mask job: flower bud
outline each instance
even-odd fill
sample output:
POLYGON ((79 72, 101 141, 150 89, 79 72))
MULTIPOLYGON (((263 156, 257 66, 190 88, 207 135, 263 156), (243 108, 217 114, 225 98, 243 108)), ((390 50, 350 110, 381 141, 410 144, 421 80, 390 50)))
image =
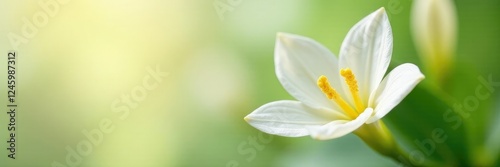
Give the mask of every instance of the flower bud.
POLYGON ((414 0, 411 16, 411 24, 413 39, 422 61, 426 69, 428 74, 430 74, 432 78, 442 83, 446 79, 450 69, 453 64, 454 54, 456 45, 457 27, 457 18, 455 6, 451 0, 414 0))

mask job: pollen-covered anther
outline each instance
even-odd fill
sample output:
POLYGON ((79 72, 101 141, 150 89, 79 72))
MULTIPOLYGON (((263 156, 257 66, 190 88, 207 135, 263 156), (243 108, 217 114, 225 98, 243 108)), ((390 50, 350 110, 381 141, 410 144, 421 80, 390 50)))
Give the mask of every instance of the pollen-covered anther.
POLYGON ((361 111, 362 113, 364 109, 363 105, 364 106, 360 98, 359 94, 359 90, 358 86, 357 81, 351 69, 347 68, 340 70, 340 74, 345 78, 345 81, 348 86, 352 96, 355 103, 356 109, 360 114, 361 111))
POLYGON ((322 91, 327 97, 329 99, 333 99, 336 94, 337 94, 335 90, 331 87, 329 81, 328 83, 328 79, 324 76, 320 76, 320 77, 317 82, 318 85, 322 91))
POLYGON ((323 75, 318 78, 317 83, 318 86, 321 90, 327 97, 328 99, 332 100, 337 103, 342 110, 350 117, 354 119, 358 116, 358 115, 355 110, 348 105, 345 101, 338 93, 330 84, 326 76, 323 75))

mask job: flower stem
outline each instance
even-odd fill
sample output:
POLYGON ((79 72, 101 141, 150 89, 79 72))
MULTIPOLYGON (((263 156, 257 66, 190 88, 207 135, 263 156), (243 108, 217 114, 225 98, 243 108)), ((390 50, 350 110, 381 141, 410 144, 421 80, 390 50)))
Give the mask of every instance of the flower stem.
POLYGON ((364 125, 356 131, 354 133, 359 137, 370 147, 374 150, 383 155, 389 157, 397 162, 399 162, 401 166, 442 166, 442 164, 428 160, 430 159, 421 160, 425 162, 420 162, 416 160, 411 159, 410 154, 399 146, 399 145, 395 140, 393 136, 389 130, 381 120, 370 124, 364 125))

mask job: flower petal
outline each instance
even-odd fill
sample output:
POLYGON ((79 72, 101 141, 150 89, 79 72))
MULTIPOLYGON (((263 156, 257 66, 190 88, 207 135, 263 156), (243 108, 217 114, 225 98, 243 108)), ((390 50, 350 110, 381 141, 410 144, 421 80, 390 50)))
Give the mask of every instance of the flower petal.
POLYGON ((309 135, 309 131, 307 129, 324 125, 333 120, 346 117, 342 115, 332 115, 331 112, 313 109, 300 102, 284 100, 282 101, 271 102, 260 107, 245 117, 245 120, 254 127, 264 132, 271 134, 289 137, 297 137, 309 135))
POLYGON ((375 115, 372 117, 366 122, 371 123, 378 120, 384 116, 405 98, 418 83, 425 78, 416 65, 408 63, 400 65, 391 71, 384 79, 379 86, 370 99, 370 106, 374 106, 375 115))
POLYGON ((276 75, 283 86, 289 93, 293 97, 307 105, 314 108, 325 108, 339 110, 335 104, 326 98, 326 97, 317 85, 317 79, 322 75, 328 77, 330 82, 333 87, 341 87, 339 77, 338 62, 336 57, 326 48, 317 42, 309 38, 291 34, 282 33, 278 33, 277 38, 275 52, 275 57, 276 75))
POLYGON ((367 102, 370 94, 375 90, 385 74, 391 59, 393 40, 391 27, 386 13, 384 8, 381 8, 367 16, 351 28, 344 40, 341 47, 339 64, 340 68, 351 68, 357 79, 361 97, 364 102, 367 102))
POLYGON ((356 130, 364 124, 371 116, 373 112, 373 108, 366 108, 363 113, 360 114, 356 119, 351 121, 345 120, 341 120, 333 121, 323 126, 310 128, 311 137, 312 137, 319 140, 326 140, 341 137, 356 130))

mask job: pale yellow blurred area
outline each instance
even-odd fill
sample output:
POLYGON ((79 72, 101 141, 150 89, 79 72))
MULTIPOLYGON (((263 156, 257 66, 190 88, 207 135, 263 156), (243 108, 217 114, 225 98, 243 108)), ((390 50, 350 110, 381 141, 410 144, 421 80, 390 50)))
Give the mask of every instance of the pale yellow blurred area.
MULTIPOLYGON (((180 140, 177 132, 183 129, 178 122, 180 115, 177 96, 179 92, 175 87, 180 84, 178 71, 187 55, 198 45, 197 40, 206 37, 198 27, 209 21, 200 19, 203 12, 191 2, 182 0, 160 1, 102 0, 69 1, 65 4, 55 1, 42 0, 38 1, 19 1, 9 0, 0 2, 2 12, 0 34, 5 34, 0 41, 0 53, 6 53, 14 48, 7 34, 13 33, 26 39, 26 42, 20 43, 16 50, 18 54, 18 136, 16 160, 7 159, 2 150, 0 166, 54 166, 55 161, 65 166, 69 166, 67 157, 70 153, 66 148, 77 149, 82 141, 90 141, 82 132, 100 128, 100 121, 111 120, 111 132, 107 133, 102 132, 102 142, 92 145, 88 155, 81 156, 81 160, 71 159, 75 166, 103 167, 110 166, 134 167, 139 166, 174 166, 180 140), (31 23, 34 17, 45 24, 34 24, 36 32, 31 31, 32 38, 23 36, 24 17, 31 23), (133 107, 128 106, 122 101, 123 96, 133 96, 134 91, 142 88, 141 101, 134 101, 137 105, 133 107), (168 74, 159 83, 147 69, 158 70, 168 74), (122 112, 115 112, 113 105, 129 108, 128 116, 122 118, 122 112), (56 7, 50 5, 49 12, 45 11, 40 3, 55 2, 56 7), (144 82, 156 85, 153 89, 143 89, 144 82), (49 17, 39 17, 40 12, 49 17), (118 100, 119 105, 114 104, 118 100)), ((7 124, 2 113, 1 125, 7 124)), ((8 132, 2 131, 2 142, 8 132)), ((0 67, 4 69, 6 64, 3 59, 0 67)), ((1 78, 7 77, 2 73, 1 78)))

